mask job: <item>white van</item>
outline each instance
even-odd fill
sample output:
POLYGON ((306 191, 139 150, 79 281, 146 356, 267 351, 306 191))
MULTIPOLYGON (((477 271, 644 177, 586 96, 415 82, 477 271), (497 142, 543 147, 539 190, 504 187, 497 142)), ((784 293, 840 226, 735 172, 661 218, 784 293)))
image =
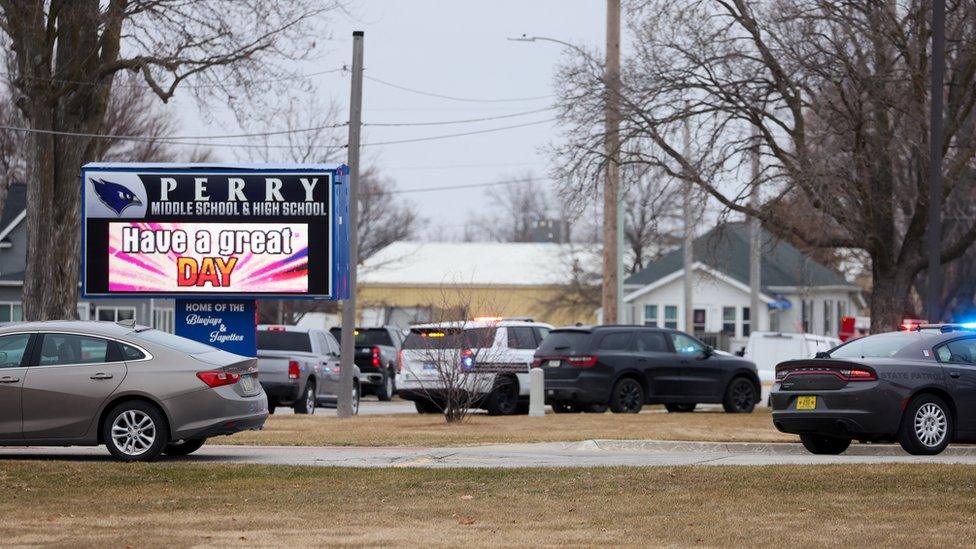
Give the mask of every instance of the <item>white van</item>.
POLYGON ((801 333, 761 332, 753 332, 749 337, 743 356, 757 365, 759 375, 761 382, 773 382, 775 377, 775 368, 779 363, 789 360, 808 358, 812 358, 819 352, 828 351, 842 343, 839 339, 832 337, 801 333))

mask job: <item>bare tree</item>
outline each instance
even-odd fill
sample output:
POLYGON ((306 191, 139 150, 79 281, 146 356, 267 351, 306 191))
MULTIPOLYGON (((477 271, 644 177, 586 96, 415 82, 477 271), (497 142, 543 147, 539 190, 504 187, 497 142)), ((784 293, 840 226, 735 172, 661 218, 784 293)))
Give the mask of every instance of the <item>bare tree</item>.
POLYGON ((624 237, 627 249, 624 258, 627 262, 625 266, 625 274, 632 274, 641 270, 651 262, 681 243, 682 232, 681 217, 681 195, 671 177, 643 165, 627 165, 622 171, 622 178, 625 185, 623 201, 624 223, 624 237))
MULTIPOLYGON (((740 0, 635 0, 628 14, 635 52, 626 63, 620 100, 624 164, 647 165, 697 185, 725 209, 760 218, 766 228, 814 247, 863 249, 870 258, 872 273, 871 313, 873 330, 894 329, 907 306, 913 280, 926 266, 925 229, 927 222, 929 26, 932 5, 924 0, 850 2, 839 0, 777 0, 765 3, 740 0), (762 171, 755 179, 747 173, 756 135, 761 142, 762 171), (682 127, 689 125, 693 146, 687 151, 682 142, 682 127), (751 207, 748 198, 757 187, 763 198, 761 206, 751 207), (800 206, 783 215, 776 205, 785 200, 800 206)), ((976 3, 948 2, 947 55, 944 204, 968 200, 974 176, 976 75, 976 3)), ((592 123, 602 108, 602 67, 590 56, 581 58, 560 70, 562 118, 568 123, 565 145, 559 149, 563 171, 580 176, 591 176, 605 160, 599 155, 599 131, 592 123)), ((960 257, 976 238, 976 221, 969 219, 946 223, 942 262, 960 257)))
POLYGON ((427 402, 418 406, 432 406, 441 411, 448 423, 459 423, 466 419, 471 409, 475 408, 501 384, 518 384, 513 372, 501 372, 497 370, 502 357, 495 343, 498 329, 497 322, 485 321, 455 320, 469 318, 472 310, 486 311, 491 309, 490 305, 474 302, 474 297, 459 285, 445 287, 438 307, 439 315, 433 326, 413 326, 404 344, 404 359, 423 364, 423 371, 414 373, 427 402))
POLYGON ((533 242, 533 223, 545 220, 555 220, 562 223, 564 220, 558 198, 531 172, 526 172, 516 176, 503 178, 507 183, 489 188, 485 193, 487 207, 475 216, 466 231, 467 238, 471 240, 487 240, 501 242, 533 242))
POLYGON ((278 59, 303 57, 314 45, 313 35, 320 35, 317 16, 335 9, 337 3, 306 0, 123 0, 0 0, 0 30, 15 56, 12 84, 16 92, 15 102, 31 132, 27 140, 26 178, 28 185, 28 249, 23 300, 26 319, 69 318, 76 314, 80 257, 78 173, 83 162, 97 157, 98 144, 94 139, 61 133, 90 134, 103 132, 116 73, 128 70, 140 74, 144 83, 163 101, 170 99, 185 80, 212 87, 195 89, 198 98, 211 99, 245 97, 250 99, 275 85, 268 78, 278 77, 287 86, 286 72, 273 63, 278 59))

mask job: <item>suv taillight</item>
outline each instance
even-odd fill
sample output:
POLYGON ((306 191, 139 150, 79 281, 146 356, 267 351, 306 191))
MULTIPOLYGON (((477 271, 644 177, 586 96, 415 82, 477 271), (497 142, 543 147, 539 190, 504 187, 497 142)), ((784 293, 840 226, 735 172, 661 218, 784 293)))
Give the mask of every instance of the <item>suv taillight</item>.
POLYGON ((564 360, 574 367, 581 368, 587 368, 595 366, 597 362, 597 357, 594 355, 588 355, 586 356, 575 356, 565 357, 564 360))
POLYGON ((288 379, 300 379, 300 367, 298 362, 294 360, 290 360, 288 364, 288 379))
POLYGON ((196 373, 198 378, 211 388, 215 388, 227 385, 231 385, 237 383, 241 376, 240 374, 221 371, 205 371, 196 373))
POLYGON ((541 367, 542 363, 542 359, 538 358, 534 358, 532 362, 532 363, 531 367, 536 368, 541 367))
POLYGON ((397 352, 397 361, 396 365, 397 371, 399 374, 402 370, 403 364, 403 351, 402 349, 397 352))
POLYGON ((372 350, 372 367, 380 367, 380 347, 372 347, 371 352, 372 350))

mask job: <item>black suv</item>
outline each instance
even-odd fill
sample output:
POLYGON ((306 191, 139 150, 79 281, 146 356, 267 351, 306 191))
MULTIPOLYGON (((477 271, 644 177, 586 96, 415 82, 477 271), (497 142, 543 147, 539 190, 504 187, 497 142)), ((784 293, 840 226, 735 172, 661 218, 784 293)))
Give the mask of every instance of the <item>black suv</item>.
POLYGON ((642 326, 610 326, 570 327, 553 330, 543 341, 535 354, 534 366, 544 369, 546 400, 556 413, 603 412, 609 407, 615 413, 638 413, 644 404, 664 404, 669 412, 692 412, 698 403, 722 403, 727 413, 750 413, 761 396, 761 387, 755 363, 730 355, 720 354, 694 337, 680 331, 642 326))

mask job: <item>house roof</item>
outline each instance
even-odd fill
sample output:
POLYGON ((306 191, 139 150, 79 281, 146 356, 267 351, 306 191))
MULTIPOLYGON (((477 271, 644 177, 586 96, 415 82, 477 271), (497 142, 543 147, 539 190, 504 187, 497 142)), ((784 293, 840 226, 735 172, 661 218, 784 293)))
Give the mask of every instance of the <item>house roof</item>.
POLYGON ((26 210, 27 196, 27 188, 26 184, 18 182, 14 182, 9 185, 6 199, 3 206, 2 216, 0 214, 0 231, 4 231, 26 210))
MULTIPOLYGON (((777 238, 763 229, 761 236, 761 283, 763 293, 776 293, 770 289, 785 287, 848 287, 855 291, 859 288, 849 282, 838 272, 814 260, 795 247, 777 238)), ((744 284, 749 285, 749 228, 747 223, 737 222, 720 225, 694 241, 694 261, 702 263, 744 284)), ((631 286, 646 286, 683 268, 683 245, 648 265, 642 270, 626 278, 625 284, 631 286)))
POLYGON ((572 282, 574 263, 584 272, 599 271, 600 260, 599 247, 591 245, 568 245, 548 243, 440 243, 399 241, 391 244, 367 259, 360 268, 358 282, 364 284, 428 285, 460 284, 465 285, 509 285, 513 286, 550 285, 563 285, 572 282))

